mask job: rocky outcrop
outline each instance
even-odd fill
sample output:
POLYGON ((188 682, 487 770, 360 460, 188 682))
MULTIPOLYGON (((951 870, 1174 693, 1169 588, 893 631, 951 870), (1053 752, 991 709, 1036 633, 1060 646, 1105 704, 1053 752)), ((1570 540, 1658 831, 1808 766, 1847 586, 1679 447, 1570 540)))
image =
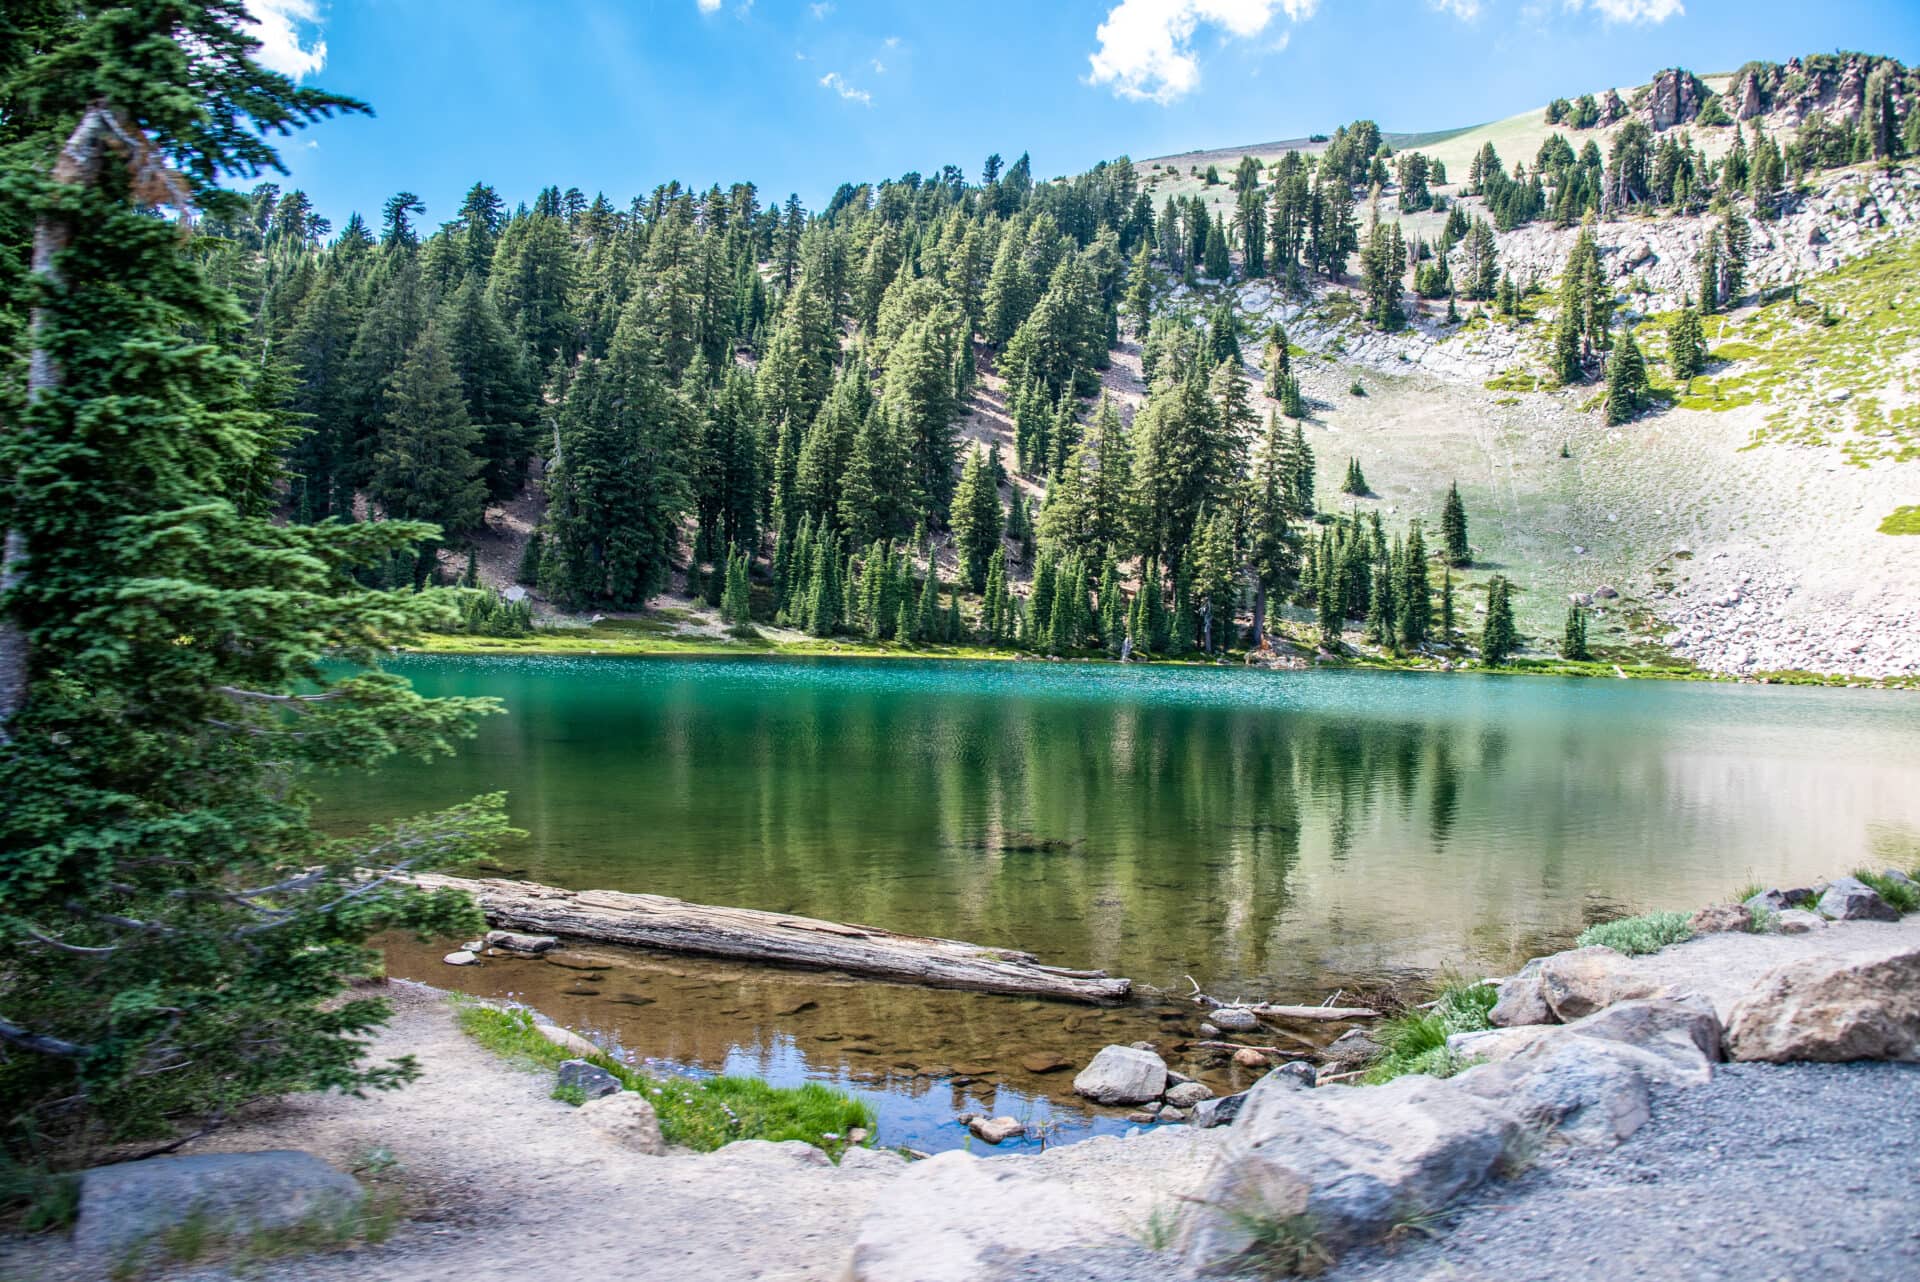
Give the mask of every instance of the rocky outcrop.
POLYGON ((1504 1028, 1552 1023, 1555 1015, 1547 1002, 1543 982, 1537 975, 1521 975, 1508 980, 1500 986, 1498 999, 1489 1014, 1489 1021, 1496 1027, 1504 1028))
POLYGON ((1603 127, 1610 126, 1622 120, 1628 113, 1628 109, 1616 90, 1610 88, 1601 96, 1599 124, 1603 127))
POLYGON ((1101 1050, 1094 1059, 1074 1080, 1073 1087, 1076 1093, 1098 1103, 1112 1105, 1143 1103, 1160 1097, 1167 1087, 1167 1069, 1164 1060, 1154 1052, 1129 1046, 1111 1045, 1101 1050))
POLYGON ((634 1152, 654 1156, 665 1155, 666 1146, 656 1112, 644 1097, 634 1091, 620 1091, 590 1100, 578 1110, 578 1117, 622 1147, 634 1152))
POLYGON ((1658 73, 1649 86, 1648 109, 1650 126, 1657 132, 1690 122, 1697 118, 1709 94, 1707 87, 1691 72, 1681 69, 1670 69, 1658 73))
POLYGON ((1543 959, 1539 972, 1541 997, 1556 1019, 1563 1022, 1575 1020, 1621 1001, 1654 995, 1662 991, 1662 985, 1632 972, 1626 957, 1613 949, 1597 945, 1568 951, 1543 959))
POLYGON ((192 1219, 217 1236, 235 1237, 334 1221, 354 1210, 363 1196, 358 1184, 317 1157, 302 1151, 279 1151, 163 1157, 91 1169, 81 1175, 79 1213, 73 1236, 78 1251, 119 1263, 160 1245, 161 1237, 192 1219))
POLYGON ((1754 921, 1753 911, 1743 904, 1723 904, 1708 906, 1698 910, 1690 917, 1688 924, 1690 931, 1695 935, 1732 931, 1742 931, 1751 929, 1754 921))
POLYGON ((1726 1042, 1732 1059, 1777 1062, 1804 1060, 1835 1062, 1862 1059, 1920 1061, 1920 948, 1909 946, 1866 957, 1812 957, 1789 963, 1767 974, 1749 995, 1736 1004, 1727 1025, 1726 1042))
POLYGON ((1744 122, 1764 113, 1766 104, 1762 95, 1759 77, 1752 71, 1748 71, 1738 81, 1733 94, 1738 104, 1735 114, 1738 121, 1744 122))

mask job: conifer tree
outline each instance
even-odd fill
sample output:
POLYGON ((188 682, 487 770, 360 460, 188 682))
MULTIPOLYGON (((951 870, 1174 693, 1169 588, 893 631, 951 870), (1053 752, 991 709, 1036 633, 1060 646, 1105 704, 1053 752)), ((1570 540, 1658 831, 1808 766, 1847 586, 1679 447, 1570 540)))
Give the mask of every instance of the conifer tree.
POLYGON ((915 617, 913 639, 922 642, 939 641, 944 630, 944 616, 940 607, 938 575, 935 566, 930 562, 924 578, 915 617))
POLYGON ((1184 560, 1175 571, 1173 605, 1169 622, 1165 652, 1172 657, 1181 657, 1189 653, 1192 648, 1196 632, 1196 624, 1193 600, 1193 583, 1190 565, 1184 560))
POLYGON ((1443 570, 1443 581, 1441 597, 1441 638, 1444 643, 1451 645, 1455 629, 1454 606, 1454 598, 1450 568, 1443 570))
POLYGON ((1591 657, 1587 642, 1587 615, 1585 610, 1577 604, 1570 606, 1566 619, 1561 649, 1563 657, 1572 660, 1585 660, 1591 657))
POLYGON ((1707 349, 1699 314, 1689 307, 1683 309, 1672 325, 1669 335, 1669 363, 1676 379, 1684 382, 1697 376, 1704 368, 1707 357, 1707 349))
POLYGON ((1449 566, 1464 567, 1473 563, 1468 536, 1467 515, 1457 487, 1457 481, 1450 485, 1443 508, 1441 524, 1445 558, 1449 566))
POLYGON ((1126 613, 1127 604, 1121 590, 1117 565, 1110 555, 1105 560, 1100 581, 1098 600, 1098 629, 1101 641, 1110 654, 1120 654, 1127 627, 1126 613))
POLYGON ((811 635, 823 637, 832 635, 840 630, 843 620, 842 585, 840 579, 836 541, 829 531, 822 529, 813 540, 812 559, 806 605, 805 628, 811 635))
POLYGON ((1370 492, 1357 458, 1350 457, 1341 492, 1351 495, 1366 497, 1370 492))
POLYGON ((998 646, 1008 641, 1008 590, 1005 551, 1003 547, 997 547, 990 559, 982 610, 982 639, 989 645, 998 646))
POLYGON ((1517 646, 1517 638, 1509 595, 1509 585, 1505 577, 1496 575, 1488 583, 1487 615, 1481 641, 1482 656, 1487 663, 1497 665, 1503 663, 1517 646))
POLYGON ((735 635, 742 636, 753 635, 748 557, 745 552, 730 547, 726 565, 726 584, 720 607, 721 618, 730 625, 735 635))
POLYGON ((1644 360, 1631 334, 1625 334, 1616 345, 1609 364, 1605 405, 1605 419, 1610 426, 1628 422, 1638 412, 1640 395, 1648 383, 1644 360))
POLYGON ((1051 615, 1056 593, 1055 582, 1058 570, 1055 558, 1049 554, 1043 554, 1037 564, 1030 588, 1028 621, 1033 634, 1043 639, 1051 635, 1051 615))
POLYGON ((482 434, 468 419, 460 388, 437 330, 429 330, 390 381, 386 401, 389 407, 369 485, 369 494, 392 519, 427 521, 452 534, 471 530, 481 522, 486 495, 482 460, 476 452, 482 434))
POLYGON ((351 837, 316 832, 299 781, 312 771, 446 750, 485 702, 426 699, 375 665, 387 646, 451 615, 440 598, 359 590, 350 572, 399 556, 436 531, 408 521, 286 525, 233 500, 286 423, 254 398, 254 369, 212 342, 239 314, 162 205, 240 219, 242 201, 220 185, 279 165, 268 139, 359 105, 260 68, 239 6, 134 0, 109 6, 12 5, 0 20, 1 229, 28 232, 41 251, 25 263, 37 301, 27 326, 0 329, 10 366, 0 471, 7 479, 0 629, 0 1020, 8 1158, 85 1165, 103 1142, 168 1135, 171 1125, 290 1091, 394 1087, 416 1075, 410 1062, 363 1063, 386 1003, 346 987, 377 969, 365 939, 390 927, 439 936, 480 924, 464 896, 417 891, 365 871, 475 858, 507 832, 498 797, 351 837))

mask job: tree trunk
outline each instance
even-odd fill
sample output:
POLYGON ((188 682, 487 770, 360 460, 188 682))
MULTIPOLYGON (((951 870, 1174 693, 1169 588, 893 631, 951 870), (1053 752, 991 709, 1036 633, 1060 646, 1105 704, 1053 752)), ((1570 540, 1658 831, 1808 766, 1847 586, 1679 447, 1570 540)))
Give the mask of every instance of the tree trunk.
POLYGON ((491 925, 675 952, 845 972, 930 986, 1097 1003, 1124 1000, 1132 983, 1097 970, 1078 970, 1042 965, 1032 954, 952 940, 898 934, 878 928, 756 910, 695 904, 663 896, 597 890, 575 891, 503 879, 469 879, 433 874, 408 874, 402 879, 426 889, 456 889, 472 895, 491 925))
POLYGON ((1265 622, 1267 605, 1267 588, 1264 581, 1256 582, 1253 610, 1253 649, 1257 651, 1265 648, 1266 644, 1265 622))

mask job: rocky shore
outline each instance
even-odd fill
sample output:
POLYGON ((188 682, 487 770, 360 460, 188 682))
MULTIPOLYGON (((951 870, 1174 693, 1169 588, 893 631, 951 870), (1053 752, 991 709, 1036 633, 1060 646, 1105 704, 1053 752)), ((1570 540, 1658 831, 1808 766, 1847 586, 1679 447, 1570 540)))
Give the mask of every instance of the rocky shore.
MULTIPOLYGON (((198 1264, 192 1278, 381 1279, 406 1282, 492 1272, 536 1280, 610 1271, 626 1278, 775 1278, 902 1282, 1258 1276, 1335 1267, 1349 1277, 1491 1276, 1525 1249, 1486 1206, 1521 1198, 1558 1262, 1543 1278, 1616 1276, 1553 1245, 1562 1232, 1590 1246, 1599 1238, 1564 1226, 1581 1192, 1677 1167, 1705 1190, 1715 1180, 1759 1200, 1784 1198, 1802 1168, 1860 1184, 1867 1224, 1920 1208, 1911 1170, 1911 1103, 1920 1068, 1835 1068, 1836 1061, 1920 1062, 1920 950, 1919 890, 1894 873, 1763 893, 1655 927, 1691 939, 1636 956, 1598 944, 1541 958, 1502 982, 1488 1027, 1452 1037, 1453 1076, 1407 1075, 1373 1087, 1331 1081, 1347 1074, 1291 1062, 1223 1099, 1179 1079, 1149 1046, 1109 1046, 1078 1072, 1079 1093, 1142 1120, 1138 1130, 1029 1155, 981 1156, 958 1150, 916 1162, 884 1149, 854 1147, 837 1163, 809 1144, 744 1141, 702 1156, 667 1149, 645 1103, 588 1063, 532 1074, 497 1060, 459 1033, 444 995, 420 985, 396 985, 401 1012, 374 1052, 416 1054, 426 1073, 412 1088, 367 1100, 312 1096, 281 1102, 171 1158, 109 1169, 85 1182, 74 1236, 0 1242, 0 1277, 98 1278, 103 1260, 203 1204, 241 1216, 264 1196, 277 1213, 343 1196, 351 1173, 404 1211, 389 1241, 295 1259, 198 1264), (1776 1100, 1772 1139, 1715 1132, 1711 1140, 1751 1163, 1791 1135, 1790 1160, 1704 1170, 1693 1145, 1701 1112, 1751 1119, 1761 1100, 1776 1100), (1828 1074, 1909 1101, 1885 1137, 1828 1125, 1828 1074), (1887 1170, 1906 1170, 1906 1185, 1884 1186, 1887 1170)), ((1757 1233, 1716 1247, 1725 1275, 1786 1276, 1805 1236, 1757 1233)), ((1920 1246, 1910 1231, 1860 1245, 1862 1268, 1833 1276, 1910 1277, 1920 1246)), ((1670 1239, 1686 1208, 1620 1186, 1643 1240, 1670 1239)), ((595 1047, 549 1024, 549 1039, 586 1055, 595 1047)), ((1582 1206, 1577 1221, 1624 1225, 1610 1210, 1582 1206)), ((1367 1055, 1350 1033, 1340 1056, 1367 1055)), ((1237 1024, 1239 1007, 1209 1013, 1237 1024)))

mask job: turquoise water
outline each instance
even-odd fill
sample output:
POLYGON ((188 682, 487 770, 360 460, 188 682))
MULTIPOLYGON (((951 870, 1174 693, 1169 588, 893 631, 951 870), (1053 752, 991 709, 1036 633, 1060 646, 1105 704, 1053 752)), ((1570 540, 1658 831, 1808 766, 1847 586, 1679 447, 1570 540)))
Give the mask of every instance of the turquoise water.
MULTIPOLYGON (((528 838, 500 855, 514 874, 560 885, 648 891, 1021 947, 1063 965, 1104 967, 1150 988, 1185 991, 1189 974, 1210 991, 1299 1001, 1453 969, 1494 970, 1560 944, 1595 918, 1722 899, 1744 881, 1801 880, 1871 862, 1920 860, 1920 701, 1900 692, 1485 676, 1122 667, 1110 664, 401 657, 391 665, 428 694, 493 694, 507 706, 455 760, 392 767, 338 784, 324 818, 343 826, 504 789, 528 838)), ((1062 1084, 1003 1071, 1007 1055, 1040 1046, 1081 1059, 1120 1025, 1061 1028, 1062 1008, 1007 1015, 997 1032, 964 1031, 1005 1000, 857 986, 807 1012, 781 1016, 787 979, 729 969, 729 990, 772 986, 764 1009, 722 1018, 696 962, 643 1004, 619 1010, 570 977, 573 1002, 625 1027, 637 1049, 682 1063, 854 1080, 877 1069, 835 1046, 868 1044, 874 1027, 901 1034, 873 1056, 895 1069, 940 1029, 965 1068, 1041 1100, 1062 1084)), ((1118 1017, 1192 1037, 1172 1006, 1147 1003, 1118 1017)), ((546 993, 521 967, 490 982, 546 993)), ((436 961, 402 951, 395 960, 446 980, 436 961)))

